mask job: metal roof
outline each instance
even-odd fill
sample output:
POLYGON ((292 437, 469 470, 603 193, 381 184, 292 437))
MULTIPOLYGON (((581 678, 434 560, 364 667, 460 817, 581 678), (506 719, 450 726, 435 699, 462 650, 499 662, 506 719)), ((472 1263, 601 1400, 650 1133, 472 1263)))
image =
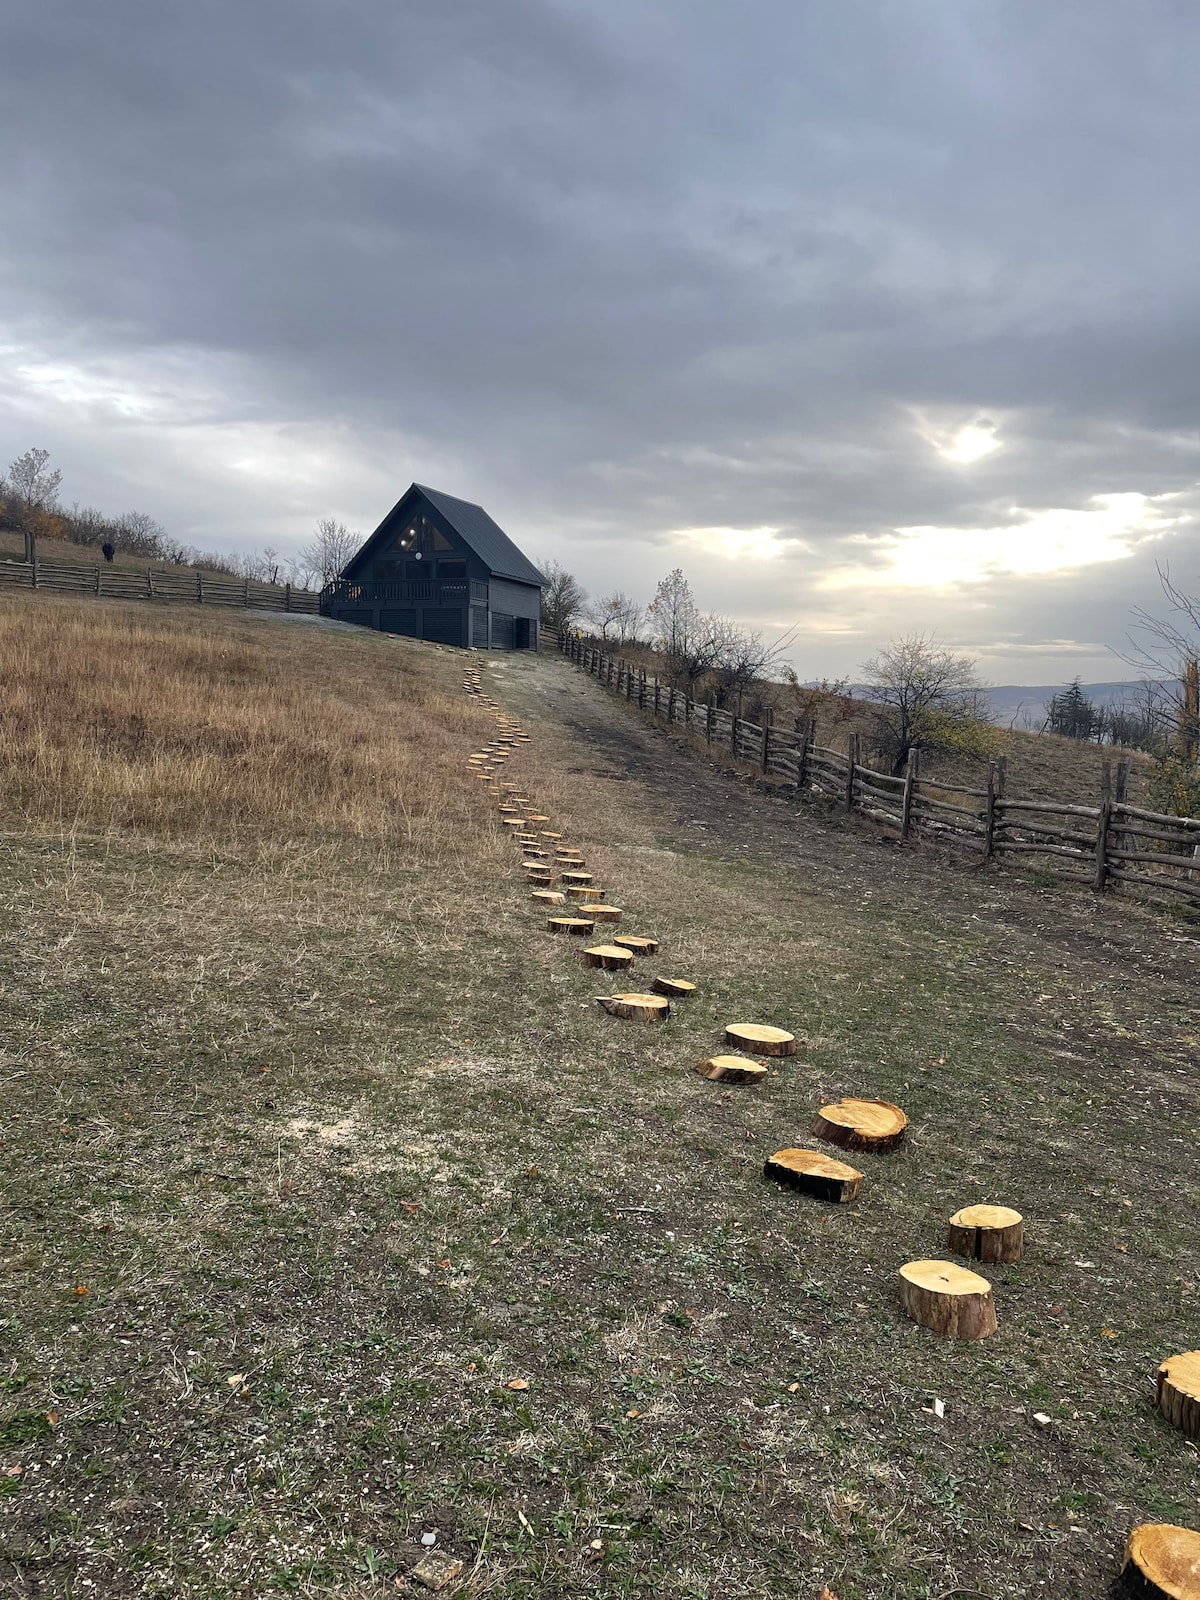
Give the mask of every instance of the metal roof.
POLYGON ((481 507, 414 482, 346 565, 342 575, 347 577, 373 551, 376 544, 387 532, 397 513, 415 493, 424 497, 483 562, 494 576, 542 588, 546 586, 546 579, 481 507))
POLYGON ((544 588, 547 580, 521 552, 513 542, 480 506, 419 484, 414 484, 490 569, 493 575, 544 588))

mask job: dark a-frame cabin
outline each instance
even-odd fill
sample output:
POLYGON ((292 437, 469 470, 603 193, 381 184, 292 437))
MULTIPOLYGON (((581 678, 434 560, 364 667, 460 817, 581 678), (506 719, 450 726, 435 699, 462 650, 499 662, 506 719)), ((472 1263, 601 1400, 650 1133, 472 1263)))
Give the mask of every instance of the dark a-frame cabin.
POLYGON ((445 644, 482 649, 537 649, 543 576, 481 507, 414 483, 323 594, 322 612, 336 619, 445 644))

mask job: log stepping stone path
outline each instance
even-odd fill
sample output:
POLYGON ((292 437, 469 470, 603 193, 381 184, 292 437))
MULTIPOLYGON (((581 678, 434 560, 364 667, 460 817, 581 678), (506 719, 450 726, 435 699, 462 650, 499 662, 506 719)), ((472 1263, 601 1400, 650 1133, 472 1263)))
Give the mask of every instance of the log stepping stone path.
POLYGON ((755 1062, 746 1057, 734 1055, 716 1055, 696 1063, 694 1070, 709 1081, 722 1081, 732 1084, 747 1084, 760 1082, 769 1072, 764 1064, 755 1062))
POLYGON ((957 1254, 985 1262, 1016 1262, 1021 1260, 1024 1252, 1023 1219, 1020 1213, 1008 1207, 980 1204, 963 1208, 951 1217, 948 1229, 948 1245, 957 1254))
POLYGON ((819 1138, 849 1150, 882 1153, 895 1149, 902 1141, 908 1124, 907 1115, 898 1107, 886 1101, 846 1098, 836 1103, 821 1107, 813 1124, 813 1132, 819 1138))
MULTIPOLYGON (((567 912, 546 918, 549 932, 584 938, 599 924, 619 923, 623 909, 606 903, 582 852, 572 846, 521 785, 500 782, 507 760, 532 740, 518 720, 508 717, 484 690, 480 668, 465 669, 464 687, 496 718, 497 736, 466 759, 469 775, 497 792, 500 825, 518 844, 532 901, 550 910, 576 901, 586 916, 567 912)), ((913 1260, 899 1269, 898 1284, 900 1307, 911 1320, 947 1339, 973 1341, 987 1338, 997 1327, 993 1287, 985 1277, 953 1261, 913 1260)), ((1200 1532, 1167 1524, 1141 1524, 1131 1532, 1116 1592, 1125 1600, 1200 1600, 1200 1532)), ((812 1127, 815 1136, 846 1151, 878 1156, 896 1150, 904 1141, 909 1121, 903 1109, 885 1100, 847 1097, 819 1108, 812 1127)), ((953 1213, 947 1225, 947 1248, 962 1259, 988 1264, 1019 1262, 1024 1254, 1024 1220, 1019 1212, 1003 1205, 973 1204, 953 1213)), ((797 1053, 794 1034, 767 1024, 737 1022, 724 1027, 725 1044, 733 1051, 694 1062, 695 1073, 712 1082, 744 1086, 762 1082, 770 1070, 758 1057, 787 1057, 797 1053)), ((841 1205, 859 1196, 864 1176, 858 1169, 821 1151, 791 1147, 778 1150, 764 1161, 764 1177, 811 1198, 841 1205)), ((1158 1369, 1156 1403, 1161 1415, 1189 1438, 1200 1441, 1200 1350, 1169 1356, 1158 1369)), ((669 1018, 672 1001, 696 993, 696 983, 684 978, 654 977, 649 992, 628 992, 596 997, 596 1003, 609 1014, 629 1021, 660 1022, 669 1018)), ((630 933, 580 951, 584 966, 606 970, 628 969, 636 956, 658 953, 658 939, 630 933)))
POLYGON ((919 1260, 908 1263, 899 1270, 900 1303, 912 1320, 948 1338, 977 1341, 996 1331, 997 1323, 992 1286, 986 1278, 955 1263, 936 1260, 919 1260))
POLYGON ((845 1204, 857 1198, 863 1179, 863 1174, 851 1166, 818 1152, 801 1148, 789 1148, 778 1151, 764 1162, 764 1175, 788 1187, 822 1200, 845 1204))

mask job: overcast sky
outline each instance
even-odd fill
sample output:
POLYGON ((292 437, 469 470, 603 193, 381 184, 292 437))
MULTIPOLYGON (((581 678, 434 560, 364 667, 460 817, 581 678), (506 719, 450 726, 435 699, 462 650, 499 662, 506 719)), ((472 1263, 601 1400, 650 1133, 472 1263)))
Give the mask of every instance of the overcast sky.
POLYGON ((1197 190, 1200 9, 1192 0, 196 0, 40 0, 2 9, 0 52, 5 158, 0 164, 0 464, 36 443, 64 470, 64 499, 153 513, 175 536, 212 549, 298 546, 328 513, 367 533, 414 478, 483 504, 530 556, 560 559, 594 592, 620 587, 646 599, 669 568, 682 565, 702 603, 770 632, 801 623, 794 660, 804 675, 850 672, 891 635, 921 627, 971 651, 994 682, 1126 676, 1106 647, 1123 643, 1131 604, 1154 604, 1156 559, 1200 589, 1200 262, 1197 190))

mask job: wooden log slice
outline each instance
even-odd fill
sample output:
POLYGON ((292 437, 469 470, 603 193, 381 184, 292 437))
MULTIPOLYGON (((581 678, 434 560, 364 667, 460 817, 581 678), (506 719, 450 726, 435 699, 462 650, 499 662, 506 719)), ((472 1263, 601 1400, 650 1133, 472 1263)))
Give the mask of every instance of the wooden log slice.
POLYGON ((549 816, 541 814, 537 814, 531 813, 528 818, 531 823, 542 824, 549 822, 550 820, 549 816))
POLYGON ((777 1027, 747 1023, 736 1023, 725 1026, 725 1043, 752 1053, 778 1057, 790 1056, 796 1054, 796 1042, 793 1034, 777 1027))
POLYGON ((522 845, 523 859, 528 862, 539 863, 547 863, 550 859, 547 852, 534 845, 522 845))
POLYGON ((768 1073, 767 1067, 742 1056, 728 1055, 717 1055, 696 1063, 694 1070, 710 1081, 723 1081, 733 1084, 759 1083, 768 1073))
POLYGON ((1009 1207, 978 1204, 961 1209, 950 1219, 948 1230, 948 1246, 958 1254, 986 1262, 1016 1262, 1022 1260, 1024 1245, 1022 1215, 1009 1207))
POLYGON ((515 830, 524 829, 525 825, 524 819, 518 816, 507 815, 502 818, 502 825, 506 828, 515 830))
POLYGON ((975 1340, 989 1336, 997 1327, 992 1287, 986 1278, 954 1263, 932 1260, 909 1262, 899 1270, 899 1284, 902 1307, 913 1320, 947 1338, 975 1340))
POLYGON ((847 1203, 856 1198, 861 1187, 863 1175, 851 1166, 811 1150, 799 1148, 779 1150, 764 1163, 764 1176, 813 1197, 835 1203, 847 1203))
POLYGON ((508 816, 517 816, 519 813, 519 808, 513 804, 506 802, 502 802, 498 808, 501 815, 508 816))
POLYGON ((659 941, 651 937, 632 935, 621 935, 615 937, 613 942, 631 950, 638 954, 650 955, 658 953, 659 948, 659 941))
POLYGON ((597 921, 618 922, 623 914, 621 908, 603 903, 591 903, 589 907, 589 915, 593 916, 597 921))
POLYGON ((655 1022, 664 1020, 670 1014, 670 1003, 666 998, 644 993, 625 993, 616 995, 597 998, 597 1002, 611 1014, 627 1020, 655 1022))
POLYGON ((566 896, 558 891, 545 888, 539 888, 532 891, 531 897, 534 901, 550 905, 566 905, 566 896))
POLYGON ((821 1107, 813 1125, 813 1132, 818 1137, 849 1150, 882 1153, 895 1149, 902 1141, 908 1124, 906 1114, 896 1106, 884 1101, 845 1098, 839 1102, 821 1107))
POLYGON ((613 945, 600 945, 585 949, 582 955, 586 966, 610 970, 625 970, 632 962, 633 958, 631 953, 613 945))
POLYGON ((528 873, 545 873, 553 876, 552 864, 547 861, 529 860, 523 859, 520 865, 522 870, 528 873))
POLYGON ((602 900, 604 891, 591 886, 569 885, 566 892, 575 900, 584 903, 589 903, 602 900))
POLYGON ((1200 1532, 1170 1524, 1143 1524, 1134 1528, 1127 1541, 1124 1567, 1117 1586, 1122 1600, 1200 1600, 1200 1532))
POLYGON ((665 977, 654 977, 650 988, 655 992, 673 998, 687 998, 696 992, 697 985, 689 980, 665 977))
POLYGON ((575 936, 590 936, 594 930, 594 923, 589 919, 568 915, 549 917, 547 924, 549 932, 575 936))
POLYGON ((571 883, 582 886, 589 885, 594 881, 592 873, 569 870, 560 873, 563 883, 571 883))
POLYGON ((555 856, 564 865, 582 867, 586 866, 586 861, 583 855, 573 850, 564 850, 560 848, 555 848, 555 856))
POLYGON ((562 833, 539 829, 540 837, 544 840, 551 842, 559 841, 562 837, 562 833))
POLYGON ((1156 1374, 1156 1405, 1161 1414, 1191 1438, 1200 1440, 1200 1351, 1192 1351, 1171 1356, 1158 1367, 1156 1374))

